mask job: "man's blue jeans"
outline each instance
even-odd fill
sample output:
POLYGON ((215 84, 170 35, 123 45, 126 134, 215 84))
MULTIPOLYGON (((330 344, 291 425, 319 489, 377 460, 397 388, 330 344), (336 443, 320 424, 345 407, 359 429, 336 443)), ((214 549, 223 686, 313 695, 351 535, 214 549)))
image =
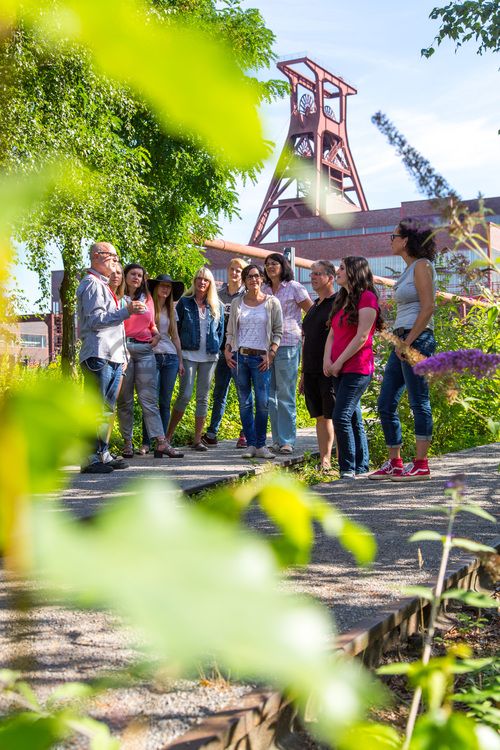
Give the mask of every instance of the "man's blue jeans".
MULTIPOLYGON (((164 432, 166 434, 170 417, 171 401, 179 367, 179 359, 177 354, 166 354, 155 354, 156 365, 157 369, 157 382, 159 406, 159 410, 164 432)), ((143 417, 142 424, 143 445, 150 446, 150 439, 148 435, 145 422, 143 417)))
MULTIPOLYGON (((433 424, 428 381, 423 377, 415 374, 411 365, 399 359, 396 353, 392 351, 387 362, 378 402, 378 409, 387 447, 400 447, 402 443, 402 430, 397 408, 406 387, 409 401, 414 418, 415 435, 417 440, 432 440, 433 424)), ((429 329, 425 329, 417 338, 411 346, 427 357, 435 352, 436 344, 433 332, 429 329)))
POLYGON ((237 363, 236 378, 238 393, 240 417, 248 446, 259 448, 263 447, 266 441, 269 406, 270 369, 262 372, 257 368, 262 364, 262 356, 249 356, 238 353, 232 355, 237 363), (255 417, 254 414, 254 400, 255 402, 255 417))
POLYGON ((231 370, 228 366, 223 352, 221 353, 216 367, 214 379, 213 402, 210 424, 206 430, 208 437, 213 438, 217 436, 225 410, 226 406, 228 392, 232 377, 235 377, 235 370, 231 370))
POLYGON ((369 450, 361 412, 360 399, 370 383, 372 376, 354 373, 345 373, 333 378, 333 383, 336 399, 332 417, 334 426, 339 458, 340 473, 352 472, 358 474, 366 473, 369 469, 369 450))
POLYGON ((95 391, 97 386, 103 405, 102 418, 98 426, 95 453, 90 456, 89 463, 93 463, 103 460, 103 456, 108 452, 109 448, 108 436, 111 422, 115 409, 123 368, 122 364, 95 357, 90 357, 81 363, 85 387, 95 391))
POLYGON ((271 376, 269 408, 273 444, 294 446, 296 438, 296 392, 298 369, 300 358, 301 348, 300 344, 296 346, 279 346, 271 368, 271 376))

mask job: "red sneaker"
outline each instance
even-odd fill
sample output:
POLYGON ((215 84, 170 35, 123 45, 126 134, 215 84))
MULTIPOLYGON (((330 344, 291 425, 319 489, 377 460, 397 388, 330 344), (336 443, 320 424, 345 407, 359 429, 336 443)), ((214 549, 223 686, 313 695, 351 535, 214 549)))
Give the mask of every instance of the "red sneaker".
POLYGON ((389 459, 376 471, 368 475, 368 479, 375 480, 391 479, 396 476, 400 476, 404 469, 402 459, 389 459))
POLYGON ((429 480, 431 476, 427 461, 420 461, 415 460, 406 465, 400 475, 391 476, 391 481, 399 481, 403 482, 429 480))
POLYGON ((247 448, 247 441, 244 435, 240 435, 240 436, 237 441, 236 446, 237 449, 243 449, 247 448))

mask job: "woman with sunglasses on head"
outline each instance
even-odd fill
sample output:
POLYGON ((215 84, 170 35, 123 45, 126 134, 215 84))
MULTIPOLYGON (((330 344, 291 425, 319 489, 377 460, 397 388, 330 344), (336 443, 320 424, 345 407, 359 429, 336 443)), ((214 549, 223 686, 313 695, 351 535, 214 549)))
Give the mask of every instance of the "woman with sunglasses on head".
POLYGON ((273 451, 285 454, 293 453, 296 436, 296 391, 302 339, 302 314, 310 309, 312 302, 306 288, 294 279, 293 270, 284 256, 278 253, 271 253, 265 258, 264 271, 265 284, 262 291, 276 297, 281 304, 283 316, 283 334, 280 345, 271 365, 271 375, 269 409, 273 446, 273 451))
POLYGON ((202 435, 208 409, 208 401, 210 386, 214 373, 224 333, 224 307, 218 296, 213 275, 208 268, 203 267, 194 275, 193 284, 177 304, 178 329, 182 350, 182 357, 185 373, 181 376, 179 392, 171 417, 166 439, 171 440, 177 426, 181 420, 192 395, 196 378, 195 432, 192 449, 198 451, 207 451, 207 447, 202 441, 202 435))
POLYGON ((333 422, 337 443, 340 477, 353 479, 358 475, 366 474, 369 469, 369 451, 361 412, 360 401, 374 373, 374 360, 372 344, 374 332, 383 328, 377 294, 374 287, 373 276, 365 257, 349 256, 343 258, 337 270, 336 279, 340 289, 334 300, 330 317, 330 329, 325 346, 323 370, 326 377, 332 376, 335 395, 335 404, 333 412, 333 422))
MULTIPOLYGON (((414 373, 411 365, 406 359, 404 350, 396 347, 389 356, 378 401, 379 414, 389 454, 388 460, 368 478, 375 480, 409 481, 428 480, 430 476, 427 456, 432 437, 433 423, 428 384, 425 378, 414 373), (405 467, 401 458, 402 430, 397 408, 405 388, 408 393, 409 402, 414 418, 416 445, 416 458, 405 467)), ((402 257, 407 267, 394 285, 394 295, 397 305, 397 313, 392 332, 408 345, 427 357, 434 353, 436 346, 433 330, 433 317, 436 293, 436 272, 433 265, 436 249, 432 230, 421 226, 417 220, 406 218, 399 223, 391 237, 391 247, 393 255, 402 257)))
POLYGON ((141 264, 131 263, 124 267, 125 292, 124 297, 127 304, 133 301, 142 302, 142 313, 125 320, 125 329, 129 361, 124 376, 118 402, 118 415, 120 428, 124 442, 123 456, 129 458, 134 456, 132 440, 134 416, 134 387, 135 387, 149 434, 156 442, 154 456, 158 458, 171 453, 171 448, 165 439, 165 435, 158 408, 157 395, 156 363, 153 350, 160 340, 160 334, 156 325, 153 300, 147 289, 147 274, 141 264))
MULTIPOLYGON (((177 319, 174 304, 181 296, 184 290, 184 284, 180 281, 175 281, 167 274, 161 274, 155 279, 148 279, 147 285, 153 299, 155 314, 155 322, 160 334, 160 339, 153 349, 156 361, 157 373, 157 386, 160 414, 164 430, 166 434, 170 418, 170 410, 173 391, 178 372, 181 377, 184 373, 181 347, 177 327, 177 319)), ((143 455, 149 452, 150 446, 150 440, 144 418, 142 425, 143 440, 142 445, 138 452, 143 455)), ((169 457, 183 457, 182 453, 172 447, 169 453, 169 457)))
POLYGON ((250 264, 242 270, 242 280, 245 286, 246 293, 231 304, 227 333, 225 355, 227 364, 230 369, 235 370, 241 420, 248 447, 242 457, 274 458, 274 454, 267 449, 266 442, 269 400, 270 368, 279 346, 283 329, 283 322, 281 306, 277 298, 262 292, 263 273, 256 264, 250 264))

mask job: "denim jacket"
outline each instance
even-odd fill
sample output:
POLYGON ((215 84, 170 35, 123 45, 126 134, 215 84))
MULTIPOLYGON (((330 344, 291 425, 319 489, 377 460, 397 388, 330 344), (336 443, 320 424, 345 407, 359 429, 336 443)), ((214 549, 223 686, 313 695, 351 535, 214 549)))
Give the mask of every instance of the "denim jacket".
MULTIPOLYGON (((194 351, 200 348, 200 328, 198 307, 194 297, 184 297, 180 298, 176 308, 178 319, 177 325, 182 349, 188 351, 194 351)), ((208 304, 206 308, 208 323, 206 346, 207 353, 212 354, 218 353, 223 340, 224 332, 224 305, 219 301, 220 316, 218 320, 214 319, 208 304)))

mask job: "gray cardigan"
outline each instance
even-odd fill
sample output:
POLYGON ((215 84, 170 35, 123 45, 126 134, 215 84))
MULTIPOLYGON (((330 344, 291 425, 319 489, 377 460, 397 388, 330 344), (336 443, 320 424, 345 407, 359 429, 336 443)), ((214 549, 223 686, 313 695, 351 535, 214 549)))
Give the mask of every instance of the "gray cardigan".
POLYGON ((91 357, 97 357, 111 362, 124 363, 127 359, 125 335, 123 322, 130 315, 126 307, 117 308, 111 292, 108 287, 108 279, 95 271, 84 276, 77 289, 77 304, 79 327, 79 335, 82 342, 79 358, 80 363, 91 357))
MULTIPOLYGON (((278 299, 274 296, 268 295, 264 303, 267 313, 267 338, 269 347, 273 344, 279 346, 283 333, 283 318, 281 305, 278 299)), ((227 329, 226 344, 230 345, 232 351, 237 351, 238 345, 239 321, 243 296, 234 300, 231 305, 227 329)))

